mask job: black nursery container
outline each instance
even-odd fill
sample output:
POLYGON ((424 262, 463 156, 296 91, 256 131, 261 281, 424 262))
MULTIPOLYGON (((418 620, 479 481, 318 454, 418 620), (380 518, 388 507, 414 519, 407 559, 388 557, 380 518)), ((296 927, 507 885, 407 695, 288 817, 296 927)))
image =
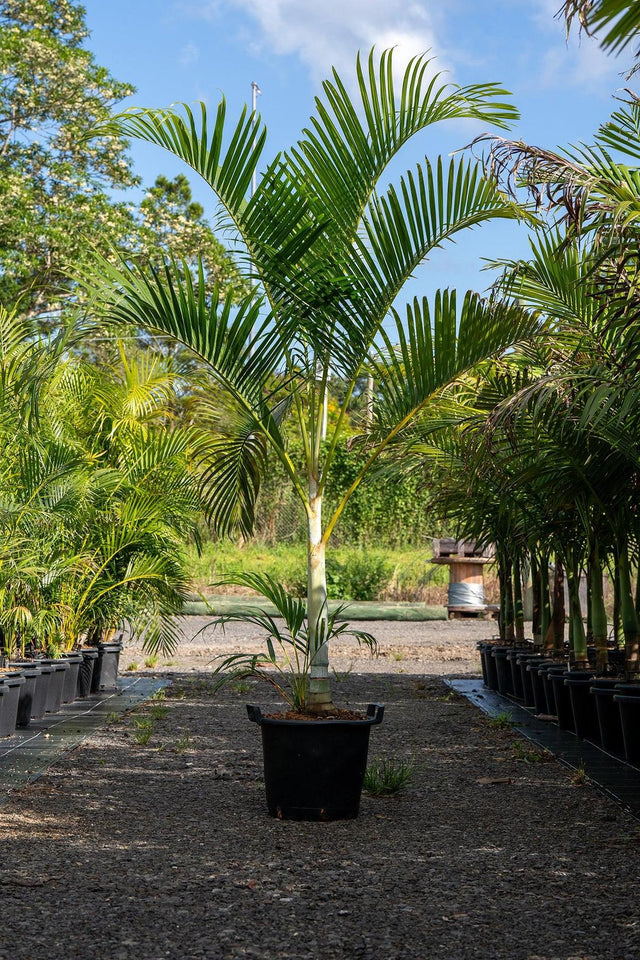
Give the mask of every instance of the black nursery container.
POLYGON ((613 678, 595 678, 592 683, 590 690, 596 708, 601 746, 608 752, 620 756, 624 756, 624 745, 619 708, 613 697, 619 692, 617 688, 620 680, 613 678))
POLYGON ((82 662, 79 667, 77 686, 77 694, 78 698, 86 698, 91 694, 94 666, 98 659, 98 652, 97 648, 86 647, 81 649, 82 662))
POLYGON ((25 678, 15 671, 4 675, 0 681, 0 737, 9 737, 15 732, 19 701, 20 689, 25 683, 25 678))
POLYGON ((589 740, 596 743, 600 743, 600 736, 596 704, 591 692, 594 677, 589 672, 572 671, 565 676, 565 685, 569 691, 575 732, 578 737, 589 740))
POLYGON ((47 693, 45 708, 46 712, 51 713, 55 713, 59 711, 61 706, 65 675, 69 669, 69 665, 64 659, 45 659, 39 662, 51 668, 52 672, 49 682, 47 693))
POLYGON ((62 693, 62 703, 68 703, 73 702, 77 696, 78 679, 80 667, 83 662, 83 657, 79 654, 65 654, 64 659, 69 665, 69 669, 65 674, 62 693))
POLYGON ((120 653, 122 649, 122 643, 118 642, 108 643, 99 642, 97 647, 98 658, 94 665, 91 687, 91 693, 116 689, 120 653))
POLYGON ((553 686, 555 702, 555 714, 560 729, 575 733, 575 728, 573 712, 569 687, 565 684, 565 680, 569 675, 569 671, 565 668, 561 670, 555 670, 550 677, 550 681, 553 686))
POLYGON ((640 766, 640 684, 620 684, 613 698, 619 709, 623 738, 625 759, 630 763, 636 766, 640 766))
POLYGON ((271 816, 281 819, 320 821, 351 819, 357 816, 367 762, 370 727, 383 721, 384 707, 378 704, 368 704, 367 717, 360 720, 293 720, 263 717, 258 706, 247 705, 249 719, 261 726, 267 806, 271 816))
POLYGON ((548 711, 546 692, 543 685, 543 679, 541 671, 551 666, 557 666, 556 662, 549 660, 540 660, 531 662, 527 665, 527 669, 530 673, 535 710, 539 714, 546 714, 548 711))
POLYGON ((21 728, 28 727, 37 710, 43 710, 38 716, 44 715, 45 692, 42 680, 42 667, 33 661, 11 661, 8 666, 18 669, 25 680, 25 684, 20 687, 16 723, 16 727, 21 728))
POLYGON ((514 692, 510 663, 507 658, 510 648, 501 646, 495 646, 492 651, 496 669, 498 690, 501 695, 513 696, 514 692))
POLYGON ((483 653, 486 675, 486 683, 490 690, 498 691, 498 677, 496 663, 493 653, 496 645, 488 642, 484 644, 484 653, 483 653))
POLYGON ((531 708, 535 707, 535 702, 533 694, 533 689, 531 675, 527 668, 529 664, 539 662, 544 658, 539 654, 528 653, 519 655, 516 661, 517 666, 520 671, 523 694, 524 706, 531 708))

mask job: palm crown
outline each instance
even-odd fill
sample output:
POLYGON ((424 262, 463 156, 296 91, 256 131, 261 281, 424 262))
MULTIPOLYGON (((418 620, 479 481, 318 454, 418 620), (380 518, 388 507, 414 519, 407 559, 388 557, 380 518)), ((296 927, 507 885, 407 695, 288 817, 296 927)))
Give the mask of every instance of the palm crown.
POLYGON ((505 127, 518 116, 500 87, 490 84, 462 87, 444 83, 425 56, 412 59, 398 85, 394 80, 392 51, 371 52, 366 65, 358 58, 354 99, 335 70, 300 141, 268 165, 252 197, 247 194, 264 147, 266 133, 258 117, 243 111, 237 124, 228 132, 223 100, 211 126, 204 104, 197 119, 190 108, 125 111, 96 132, 103 135, 115 132, 152 141, 180 157, 207 181, 217 198, 221 225, 234 230, 254 289, 239 302, 206 300, 203 272, 195 278, 171 262, 160 272, 146 272, 124 262, 117 268, 100 259, 85 280, 92 292, 94 306, 113 320, 158 329, 188 345, 206 362, 230 398, 225 428, 202 446, 203 476, 211 518, 219 531, 250 530, 267 449, 280 458, 307 514, 309 551, 307 608, 313 657, 310 702, 320 709, 329 702, 326 643, 320 642, 326 617, 325 545, 348 499, 377 458, 438 390, 475 363, 532 333, 537 323, 522 310, 468 294, 460 305, 453 292, 437 293, 432 306, 416 298, 401 315, 395 305, 408 278, 429 253, 460 230, 493 217, 516 217, 521 211, 466 158, 423 163, 380 192, 377 188, 389 165, 410 139, 441 119, 470 118, 505 127), (364 370, 374 375, 377 387, 376 412, 370 427, 370 451, 356 480, 333 515, 323 522, 321 506, 329 466, 338 444, 353 391, 364 370), (344 400, 324 442, 322 427, 330 374, 345 381, 344 400), (299 470, 287 451, 285 427, 292 418, 302 438, 305 465, 299 470))

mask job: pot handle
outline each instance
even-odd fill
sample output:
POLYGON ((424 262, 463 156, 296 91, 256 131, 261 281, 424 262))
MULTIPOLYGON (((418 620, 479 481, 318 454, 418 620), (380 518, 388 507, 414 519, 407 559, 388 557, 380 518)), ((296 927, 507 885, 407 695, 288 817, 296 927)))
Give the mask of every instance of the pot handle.
POLYGON ((371 720, 373 724, 379 724, 382 722, 385 708, 384 705, 378 704, 368 704, 367 711, 367 718, 371 720))
POLYGON ((248 716, 249 720, 258 724, 262 724, 262 716, 261 712, 260 707, 254 704, 246 704, 248 716))

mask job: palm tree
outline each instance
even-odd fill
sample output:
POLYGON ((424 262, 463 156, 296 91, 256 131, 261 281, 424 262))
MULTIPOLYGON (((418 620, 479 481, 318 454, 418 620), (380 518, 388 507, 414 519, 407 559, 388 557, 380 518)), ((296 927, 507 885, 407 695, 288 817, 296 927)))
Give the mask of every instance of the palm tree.
POLYGON ((357 94, 353 100, 335 70, 300 141, 268 165, 252 197, 248 188, 259 165, 266 133, 258 117, 243 111, 237 124, 228 131, 224 99, 211 123, 203 103, 198 119, 186 105, 180 110, 128 110, 97 130, 99 136, 115 132, 161 145, 190 165, 213 188, 222 224, 230 229, 244 250, 247 273, 256 287, 236 305, 206 298, 203 269, 193 278, 178 264, 168 262, 163 271, 145 272, 126 262, 116 268, 99 257, 84 281, 95 309, 107 320, 161 331, 189 346, 206 362, 229 398, 226 422, 202 449, 209 517, 221 534, 237 529, 250 533, 267 450, 279 458, 306 514, 308 538, 307 612, 312 660, 308 709, 321 712, 331 706, 326 643, 327 605, 325 558, 326 545, 353 493, 394 439, 443 387, 484 357, 497 354, 538 327, 522 310, 467 294, 460 303, 453 292, 438 292, 431 307, 424 298, 407 304, 403 312, 395 306, 416 267, 457 232, 495 217, 515 217, 521 213, 473 163, 463 158, 418 165, 389 186, 378 187, 406 143, 438 120, 469 118, 504 127, 518 115, 499 87, 489 84, 461 87, 444 83, 425 56, 414 58, 396 84, 391 50, 356 63, 357 94), (371 444, 359 472, 328 520, 321 512, 331 463, 341 440, 352 395, 360 378, 372 374, 377 387, 375 418, 365 426, 371 444), (345 395, 325 440, 322 428, 329 376, 341 377, 345 395), (299 470, 287 450, 286 422, 294 421, 303 446, 303 467, 299 470))

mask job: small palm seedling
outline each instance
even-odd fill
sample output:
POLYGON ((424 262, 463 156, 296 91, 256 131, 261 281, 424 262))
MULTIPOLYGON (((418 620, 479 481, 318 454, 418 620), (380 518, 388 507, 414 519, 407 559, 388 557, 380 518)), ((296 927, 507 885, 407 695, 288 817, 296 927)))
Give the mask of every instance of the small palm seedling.
POLYGON ((386 796, 396 794, 407 785, 413 773, 413 766, 409 761, 375 760, 367 768, 364 779, 364 790, 372 796, 386 796))
POLYGON ((251 623, 265 631, 266 652, 251 654, 235 654, 223 658, 214 671, 217 678, 214 690, 230 682, 236 683, 249 678, 258 678, 270 684, 294 711, 305 712, 308 706, 309 682, 314 661, 320 651, 338 637, 350 636, 368 647, 373 653, 377 652, 377 642, 371 634, 350 627, 346 621, 339 622, 347 605, 340 605, 331 615, 323 609, 323 616, 312 626, 308 620, 306 600, 291 596, 279 582, 266 574, 244 573, 217 583, 216 586, 232 584, 249 587, 268 599, 284 622, 284 630, 272 616, 260 610, 250 613, 222 615, 213 620, 211 625, 224 627, 229 622, 251 623))

